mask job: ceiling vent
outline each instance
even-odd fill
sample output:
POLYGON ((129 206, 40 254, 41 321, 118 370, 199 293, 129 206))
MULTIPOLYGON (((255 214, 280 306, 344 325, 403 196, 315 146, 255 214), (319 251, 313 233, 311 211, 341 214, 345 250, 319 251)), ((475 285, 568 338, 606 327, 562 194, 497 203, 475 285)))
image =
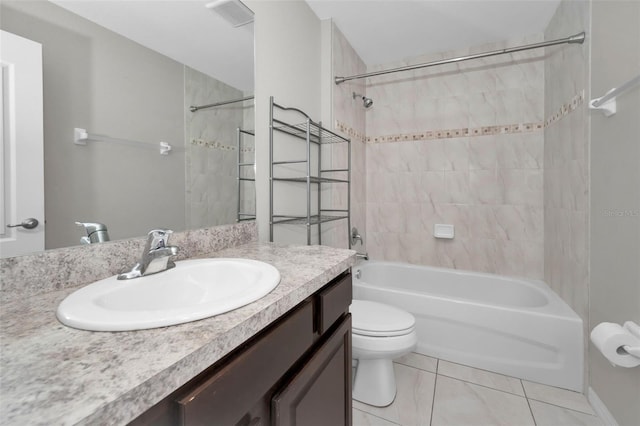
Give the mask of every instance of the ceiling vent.
POLYGON ((207 8, 216 13, 222 18, 234 27, 239 27, 253 22, 254 18, 254 13, 248 7, 238 0, 217 0, 206 4, 207 8))

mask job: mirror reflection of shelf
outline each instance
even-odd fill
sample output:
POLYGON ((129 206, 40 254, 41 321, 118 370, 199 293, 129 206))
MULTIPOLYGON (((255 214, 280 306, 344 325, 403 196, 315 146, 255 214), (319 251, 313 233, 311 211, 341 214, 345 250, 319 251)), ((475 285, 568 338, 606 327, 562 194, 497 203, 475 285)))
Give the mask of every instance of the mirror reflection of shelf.
MULTIPOLYGON (((243 146, 243 140, 245 136, 255 137, 254 131, 237 128, 237 195, 238 199, 237 206, 237 222, 247 221, 256 219, 256 212, 247 212, 243 210, 249 206, 245 206, 247 199, 246 193, 248 189, 242 182, 255 182, 255 147, 247 148, 243 146), (254 153, 253 161, 247 161, 242 155, 248 153, 254 153), (253 173, 253 177, 246 177, 247 173, 251 174, 251 170, 253 173)), ((255 183, 253 184, 254 192, 255 193, 255 183)), ((255 194, 253 198, 255 201, 255 194)), ((253 208, 255 211, 255 204, 253 208)))
POLYGON ((296 216, 274 215, 273 218, 273 223, 276 224, 285 224, 283 223, 305 225, 308 223, 310 225, 316 225, 333 221, 338 220, 347 219, 349 215, 346 214, 342 215, 311 215, 307 223, 307 216, 296 216))
MULTIPOLYGON (((311 183, 349 183, 349 181, 344 179, 337 179, 320 177, 310 176, 309 179, 311 183)), ((307 182, 307 177, 298 177, 282 178, 278 178, 274 177, 273 180, 278 181, 302 182, 307 182)))
POLYGON ((105 135, 93 134, 82 128, 74 128, 74 144, 84 146, 90 141, 95 142, 108 142, 108 143, 134 146, 139 148, 152 149, 159 149, 159 153, 162 155, 167 155, 173 151, 182 151, 185 149, 177 148, 166 142, 162 141, 158 145, 150 143, 119 138, 115 138, 105 135))

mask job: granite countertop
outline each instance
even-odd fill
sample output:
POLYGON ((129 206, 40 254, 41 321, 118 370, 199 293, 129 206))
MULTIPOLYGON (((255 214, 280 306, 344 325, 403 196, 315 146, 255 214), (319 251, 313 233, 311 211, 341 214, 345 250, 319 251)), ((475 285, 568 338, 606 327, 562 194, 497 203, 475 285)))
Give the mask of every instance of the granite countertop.
POLYGON ((255 302, 233 311, 210 318, 185 324, 162 328, 129 332, 90 332, 69 328, 59 323, 55 316, 57 305, 77 287, 54 291, 3 304, 1 308, 0 340, 0 424, 17 425, 126 424, 155 404, 302 301, 355 262, 355 251, 319 246, 293 246, 264 243, 252 243, 212 253, 210 257, 239 257, 265 261, 275 266, 281 272, 281 282, 271 293, 255 302))

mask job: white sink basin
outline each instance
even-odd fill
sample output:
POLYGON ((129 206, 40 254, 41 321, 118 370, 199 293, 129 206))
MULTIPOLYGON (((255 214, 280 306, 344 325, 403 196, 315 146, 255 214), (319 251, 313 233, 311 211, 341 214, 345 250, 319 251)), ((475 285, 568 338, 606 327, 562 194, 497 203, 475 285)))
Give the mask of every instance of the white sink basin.
POLYGON ((247 259, 216 258, 176 262, 176 267, 159 273, 130 280, 117 280, 116 276, 95 282, 72 293, 59 304, 57 318, 65 325, 80 329, 96 331, 121 331, 147 329, 184 323, 205 318, 233 310, 250 303, 266 295, 280 283, 280 275, 277 269, 271 265, 263 262, 247 259))

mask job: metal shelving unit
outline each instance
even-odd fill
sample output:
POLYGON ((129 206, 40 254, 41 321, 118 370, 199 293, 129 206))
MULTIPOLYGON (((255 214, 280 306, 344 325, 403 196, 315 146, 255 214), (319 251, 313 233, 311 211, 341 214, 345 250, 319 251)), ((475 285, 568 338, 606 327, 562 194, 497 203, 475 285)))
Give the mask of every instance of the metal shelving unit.
POLYGON ((255 182, 255 173, 253 178, 243 177, 243 168, 252 167, 255 171, 255 154, 253 162, 243 162, 243 157, 242 153, 243 145, 243 138, 245 135, 255 137, 255 133, 253 131, 237 128, 237 140, 238 144, 237 161, 237 193, 238 197, 237 206, 237 217, 236 221, 238 222, 250 220, 255 220, 256 216, 255 212, 243 212, 242 200, 243 190, 243 182, 255 182))
POLYGON ((270 167, 270 242, 274 237, 274 226, 279 224, 302 225, 306 226, 307 244, 310 245, 312 240, 312 227, 317 227, 318 243, 322 245, 322 224, 334 221, 347 220, 347 231, 345 235, 350 248, 352 243, 349 237, 350 224, 351 160, 350 140, 322 127, 321 122, 314 122, 306 113, 299 109, 278 105, 271 96, 270 101, 270 136, 269 145, 270 167), (289 182, 306 184, 306 215, 296 215, 274 214, 274 185, 278 182, 289 182), (304 159, 274 161, 274 146, 277 134, 282 134, 303 141, 306 145, 306 155, 304 159), (322 146, 328 144, 347 144, 347 167, 322 169, 322 146), (339 184, 347 186, 346 203, 347 209, 323 208, 322 203, 321 191, 322 185, 339 184), (283 176, 276 170, 281 166, 294 166, 307 169, 300 176, 283 176), (294 124, 277 117, 286 114, 290 116, 303 116, 304 122, 294 124), (316 208, 312 212, 312 185, 315 186, 317 194, 316 208), (312 166, 312 152, 316 153, 317 163, 312 166), (336 173, 346 174, 346 179, 334 177, 336 173), (317 165, 315 175, 311 170, 317 165))

